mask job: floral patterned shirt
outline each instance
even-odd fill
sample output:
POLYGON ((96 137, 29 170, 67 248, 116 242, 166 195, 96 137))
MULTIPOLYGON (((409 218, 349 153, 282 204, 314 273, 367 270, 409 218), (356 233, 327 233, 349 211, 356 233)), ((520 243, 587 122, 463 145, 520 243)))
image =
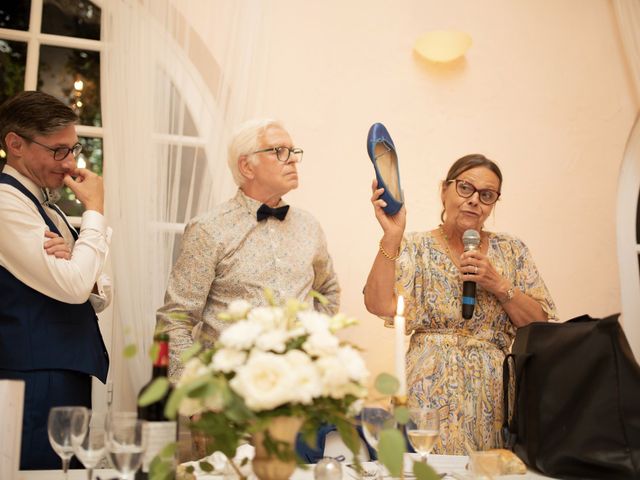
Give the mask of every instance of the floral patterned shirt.
POLYGON ((261 203, 247 196, 239 189, 233 198, 217 207, 211 212, 195 218, 186 225, 180 254, 171 272, 165 296, 165 304, 157 311, 157 330, 169 333, 171 341, 170 378, 175 379, 182 370, 179 354, 193 344, 194 337, 208 346, 216 339, 225 325, 217 317, 233 299, 243 299, 255 306, 265 305, 264 289, 270 288, 277 300, 295 298, 312 303, 317 310, 329 314, 338 313, 340 288, 327 248, 325 236, 318 222, 310 213, 291 207, 283 221, 271 217, 258 223, 256 213, 261 203), (329 300, 328 305, 323 305, 309 295, 311 290, 321 293, 329 300))

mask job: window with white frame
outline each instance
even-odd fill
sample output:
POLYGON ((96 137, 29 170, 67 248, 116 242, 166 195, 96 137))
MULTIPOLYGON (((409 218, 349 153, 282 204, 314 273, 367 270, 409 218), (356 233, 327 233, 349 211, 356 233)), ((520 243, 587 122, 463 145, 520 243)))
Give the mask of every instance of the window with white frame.
MULTIPOLYGON (((0 3, 0 74, 0 103, 23 90, 40 90, 59 98, 78 113, 80 120, 77 130, 83 149, 77 164, 102 175, 103 167, 103 128, 100 89, 100 58, 103 47, 101 39, 101 25, 108 10, 103 13, 103 0, 14 0, 0 3)), ((176 70, 175 63, 188 63, 186 57, 172 57, 173 65, 158 65, 157 87, 169 95, 168 117, 155 124, 156 141, 167 146, 166 158, 158 162, 158 167, 167 170, 174 222, 165 222, 158 225, 161 231, 173 238, 173 260, 177 256, 184 224, 198 212, 198 195, 212 183, 207 167, 207 148, 197 126, 201 124, 210 125, 209 113, 200 98, 192 98, 198 89, 184 78, 188 65, 176 70), (192 111, 198 112, 197 119, 192 116, 192 111), (183 87, 181 92, 177 87, 178 83, 183 87), (185 81, 190 88, 185 89, 185 81)), ((65 187, 57 203, 77 226, 84 208, 71 191, 65 187)))
MULTIPOLYGON (((103 161, 102 140, 103 136, 100 91, 101 19, 100 2, 85 0, 14 0, 2 2, 0 6, 0 72, 0 103, 22 90, 38 90, 51 94, 69 105, 78 115, 80 120, 77 130, 84 151, 77 157, 78 165, 102 175, 103 161)), ((64 187, 57 202, 66 214, 73 217, 81 215, 84 209, 71 190, 64 187)))

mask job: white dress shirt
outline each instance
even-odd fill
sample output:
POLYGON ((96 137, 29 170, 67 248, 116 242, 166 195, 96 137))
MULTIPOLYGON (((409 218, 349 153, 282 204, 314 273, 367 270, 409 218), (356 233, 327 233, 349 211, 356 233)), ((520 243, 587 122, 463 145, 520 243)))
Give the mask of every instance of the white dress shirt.
POLYGON ((0 183, 0 264, 18 279, 30 287, 47 296, 66 303, 77 304, 90 300, 96 312, 102 311, 110 303, 112 294, 110 279, 102 273, 108 252, 111 230, 107 225, 105 217, 97 211, 85 211, 82 217, 81 230, 78 238, 75 242, 65 222, 59 214, 45 202, 47 196, 39 186, 10 166, 5 164, 3 172, 15 178, 21 183, 43 204, 43 208, 54 223, 71 248, 72 254, 69 260, 63 259, 47 254, 43 246, 46 240, 45 233, 48 228, 37 208, 29 198, 13 186, 0 183), (98 295, 90 293, 96 283, 98 287, 98 295))

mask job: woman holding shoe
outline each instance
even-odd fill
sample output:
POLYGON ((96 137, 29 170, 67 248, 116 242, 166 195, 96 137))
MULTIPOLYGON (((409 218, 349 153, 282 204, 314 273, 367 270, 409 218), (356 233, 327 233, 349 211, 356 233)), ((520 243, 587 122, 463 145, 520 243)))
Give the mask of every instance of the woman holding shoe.
POLYGON ((398 294, 405 298, 406 332, 412 336, 407 354, 408 407, 434 407, 440 412, 441 434, 433 451, 440 454, 467 454, 467 449, 482 450, 500 447, 503 416, 502 363, 511 346, 517 328, 536 321, 556 319, 555 305, 525 243, 511 235, 484 231, 484 225, 501 194, 502 173, 495 163, 482 155, 472 154, 460 158, 453 164, 441 185, 442 223, 432 230, 405 234, 406 212, 404 206, 394 215, 385 214, 384 186, 374 180, 371 201, 383 235, 364 290, 365 304, 368 311, 385 319, 385 326, 392 326, 398 294), (463 282, 476 282, 475 305, 471 318, 465 319, 462 314, 463 282), (466 230, 479 232, 479 246, 466 252, 462 239, 466 230))

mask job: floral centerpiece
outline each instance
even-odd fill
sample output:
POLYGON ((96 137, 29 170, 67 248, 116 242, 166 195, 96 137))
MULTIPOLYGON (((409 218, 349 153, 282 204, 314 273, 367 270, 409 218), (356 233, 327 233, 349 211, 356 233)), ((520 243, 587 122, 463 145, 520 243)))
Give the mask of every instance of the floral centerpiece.
MULTIPOLYGON (((166 415, 174 418, 177 413, 197 419, 191 427, 200 431, 207 437, 207 455, 218 450, 232 460, 239 445, 249 441, 256 447, 256 457, 265 457, 293 466, 292 470, 278 475, 282 469, 256 471, 256 459, 253 466, 259 477, 287 477, 295 467, 293 440, 298 429, 309 446, 314 446, 317 429, 324 423, 334 424, 346 445, 355 453, 359 451, 360 441, 352 419, 356 415, 367 392, 366 384, 369 373, 358 349, 334 335, 341 329, 354 325, 356 321, 341 314, 331 316, 312 310, 308 304, 290 299, 278 305, 267 291, 268 307, 255 307, 243 300, 233 301, 219 318, 230 323, 211 349, 204 349, 197 345, 184 354, 185 368, 167 404, 166 415), (291 438, 286 439, 276 430, 279 423, 291 438)), ((243 478, 240 467, 231 463, 238 475, 243 478)), ((155 397, 162 390, 156 387, 155 397)))

